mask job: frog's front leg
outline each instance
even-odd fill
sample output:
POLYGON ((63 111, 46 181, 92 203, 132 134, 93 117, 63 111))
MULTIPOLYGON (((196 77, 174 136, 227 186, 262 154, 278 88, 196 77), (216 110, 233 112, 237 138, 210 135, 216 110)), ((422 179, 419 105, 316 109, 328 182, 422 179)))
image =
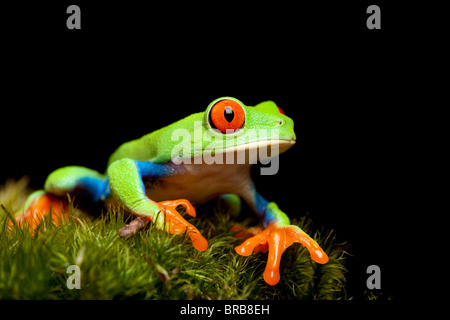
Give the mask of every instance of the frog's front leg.
POLYGON ((117 161, 111 164, 108 169, 108 175, 111 193, 127 210, 140 217, 120 231, 122 236, 127 234, 129 228, 134 228, 133 223, 138 228, 144 226, 148 221, 152 221, 156 225, 157 229, 167 231, 173 234, 181 234, 187 232, 192 241, 195 248, 201 251, 207 250, 208 245, 207 241, 194 226, 186 221, 176 210, 176 206, 183 206, 188 214, 195 217, 195 209, 189 201, 184 199, 172 200, 157 202, 153 201, 146 196, 142 178, 160 178, 178 174, 182 167, 172 164, 157 164, 149 162, 142 162, 126 158, 117 161))
POLYGON ((241 255, 246 256, 250 255, 259 248, 267 246, 269 251, 267 264, 264 274, 264 279, 268 284, 273 285, 277 284, 280 279, 279 269, 281 257, 285 250, 294 243, 298 242, 308 249, 312 259, 316 262, 323 264, 328 261, 328 256, 312 238, 297 226, 290 224, 290 221, 286 214, 279 209, 276 203, 266 201, 252 186, 243 196, 247 203, 262 217, 265 230, 248 239, 235 248, 236 252, 241 255))

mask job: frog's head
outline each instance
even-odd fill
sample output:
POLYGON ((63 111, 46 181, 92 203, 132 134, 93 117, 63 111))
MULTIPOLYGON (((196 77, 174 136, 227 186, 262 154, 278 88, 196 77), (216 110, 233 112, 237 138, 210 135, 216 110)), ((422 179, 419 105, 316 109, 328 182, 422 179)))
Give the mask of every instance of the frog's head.
POLYGON ((202 137, 202 144, 203 154, 209 150, 214 150, 215 153, 227 153, 239 151, 257 151, 258 159, 262 159, 275 156, 285 151, 294 145, 296 139, 293 127, 294 123, 274 102, 270 101, 263 102, 255 106, 247 106, 237 99, 230 97, 222 97, 211 102, 204 113, 203 118, 202 125, 206 132, 202 137))

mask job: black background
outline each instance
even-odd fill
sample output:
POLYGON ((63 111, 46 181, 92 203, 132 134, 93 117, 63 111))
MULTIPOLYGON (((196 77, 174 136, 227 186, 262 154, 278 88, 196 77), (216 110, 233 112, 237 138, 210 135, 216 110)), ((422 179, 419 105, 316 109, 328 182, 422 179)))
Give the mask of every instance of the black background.
POLYGON ((395 298, 402 296, 398 282, 401 256, 396 239, 405 211, 406 194, 402 193, 405 173, 403 154, 405 150, 403 125, 408 122, 408 109, 404 102, 405 90, 404 84, 410 73, 408 55, 404 48, 409 45, 410 30, 396 20, 405 13, 385 1, 375 1, 382 9, 382 30, 367 30, 366 25, 368 3, 361 1, 341 3, 318 2, 296 5, 250 3, 243 6, 226 2, 210 5, 187 2, 148 5, 126 2, 100 2, 95 5, 82 1, 70 3, 20 3, 5 10, 3 48, 1 135, 1 161, 0 182, 28 174, 33 188, 41 188, 48 173, 61 166, 82 165, 103 172, 109 155, 123 142, 134 139, 195 112, 203 111, 213 99, 223 96, 234 96, 250 106, 266 100, 273 100, 294 120, 298 143, 280 158, 280 169, 276 176, 255 176, 256 186, 264 197, 277 203, 290 217, 300 217, 309 212, 316 226, 335 229, 339 241, 350 243, 349 274, 349 295, 362 299, 367 277, 366 269, 370 264, 380 265, 382 273, 382 291, 395 298), (78 4, 81 9, 82 30, 67 30, 67 4, 78 4))

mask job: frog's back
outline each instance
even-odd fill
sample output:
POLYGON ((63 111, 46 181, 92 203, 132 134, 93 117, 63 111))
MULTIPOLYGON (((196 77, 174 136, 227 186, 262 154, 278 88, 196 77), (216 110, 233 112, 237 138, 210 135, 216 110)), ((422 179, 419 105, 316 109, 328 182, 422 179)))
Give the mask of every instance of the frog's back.
POLYGON ((140 161, 145 161, 153 157, 158 153, 156 144, 150 143, 147 148, 146 146, 149 142, 154 141, 156 137, 158 131, 155 131, 138 139, 123 143, 121 146, 120 145, 110 157, 108 161, 108 167, 114 162, 121 159, 125 158, 129 158, 140 161))
POLYGON ((171 161, 171 152, 173 147, 177 142, 173 142, 171 138, 172 136, 172 132, 176 129, 181 128, 189 130, 193 125, 194 121, 201 121, 204 112, 193 114, 185 118, 160 129, 143 136, 141 138, 124 143, 112 154, 108 161, 108 166, 116 161, 124 158, 128 158, 139 161, 150 161, 156 163, 166 163, 171 161))

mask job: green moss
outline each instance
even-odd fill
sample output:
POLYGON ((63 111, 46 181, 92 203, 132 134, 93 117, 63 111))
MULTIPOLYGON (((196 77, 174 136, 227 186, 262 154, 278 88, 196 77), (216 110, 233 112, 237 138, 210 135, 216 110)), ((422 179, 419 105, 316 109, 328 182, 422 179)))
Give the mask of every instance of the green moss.
POLYGON ((345 299, 345 251, 335 243, 335 234, 331 231, 314 232, 310 218, 306 217, 297 221, 292 221, 314 237, 331 258, 326 265, 318 265, 310 259, 308 251, 299 244, 294 244, 283 255, 281 265, 281 281, 275 286, 266 285, 262 276, 268 254, 257 253, 249 257, 238 256, 233 249, 243 240, 236 239, 229 230, 236 220, 233 214, 217 206, 207 206, 196 219, 184 216, 198 228, 209 241, 209 248, 204 252, 199 252, 192 247, 189 236, 174 236, 157 230, 151 225, 130 239, 124 240, 119 237, 118 231, 126 222, 121 211, 109 210, 96 218, 86 218, 79 221, 69 220, 61 226, 55 226, 47 219, 40 232, 33 236, 18 226, 8 233, 9 213, 19 207, 24 198, 17 194, 29 192, 24 182, 11 182, 0 189, 0 202, 4 204, 0 210, 0 299, 256 299, 345 299), (79 265, 81 272, 81 289, 68 289, 66 282, 71 274, 66 272, 69 265, 79 265))

